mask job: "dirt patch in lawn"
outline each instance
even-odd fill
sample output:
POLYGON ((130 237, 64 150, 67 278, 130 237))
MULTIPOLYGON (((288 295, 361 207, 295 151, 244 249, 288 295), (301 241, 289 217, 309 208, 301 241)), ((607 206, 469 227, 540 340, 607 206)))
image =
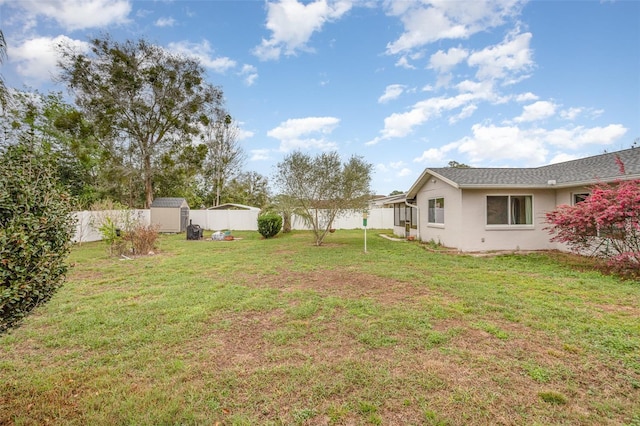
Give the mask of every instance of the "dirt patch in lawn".
POLYGON ((421 285, 398 281, 352 270, 328 270, 308 272, 301 272, 282 270, 276 275, 253 276, 249 277, 237 276, 247 285, 279 289, 285 292, 291 292, 305 290, 313 291, 322 296, 332 296, 353 299, 370 299, 382 304, 412 303, 431 296, 448 297, 445 293, 437 293, 421 285))
MULTIPOLYGON (((567 345, 551 334, 489 314, 478 323, 478 316, 431 320, 431 331, 441 337, 430 343, 431 333, 418 334, 410 325, 390 331, 376 329, 376 315, 367 318, 355 329, 344 309, 336 309, 330 313, 321 312, 299 319, 292 317, 285 307, 269 311, 239 312, 226 317, 228 326, 217 330, 192 349, 201 354, 199 370, 217 371, 221 376, 232 375, 239 385, 231 389, 223 407, 230 416, 252 405, 254 418, 261 422, 274 422, 314 424, 359 424, 363 423, 402 424, 505 424, 576 422, 584 424, 614 424, 630 420, 627 412, 632 396, 638 393, 629 380, 631 372, 620 365, 608 365, 602 360, 567 345), (375 346, 362 337, 368 333, 387 333, 392 343, 375 346), (547 402, 540 395, 554 394, 561 402, 547 402), (594 391, 600 395, 596 404, 593 400, 594 391), (305 422, 296 421, 304 414, 305 422)), ((245 285, 278 289, 285 295, 297 291, 312 291, 321 296, 356 300, 369 299, 375 301, 381 310, 396 308, 420 309, 419 301, 429 297, 455 303, 454 297, 421 286, 346 270, 328 270, 307 272, 283 271, 279 274, 247 278, 245 285)))

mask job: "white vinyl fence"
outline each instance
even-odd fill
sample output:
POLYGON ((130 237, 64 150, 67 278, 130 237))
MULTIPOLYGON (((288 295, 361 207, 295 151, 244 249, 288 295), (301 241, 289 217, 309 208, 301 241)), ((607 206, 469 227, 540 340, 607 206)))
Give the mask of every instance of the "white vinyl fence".
MULTIPOLYGON (((81 211, 72 213, 76 218, 76 231, 72 241, 78 243, 96 241, 102 240, 102 236, 94 224, 100 221, 100 218, 108 215, 111 217, 118 217, 120 212, 115 210, 111 215, 109 211, 81 211)), ((146 209, 140 209, 138 210, 132 210, 131 217, 146 226, 150 225, 150 210, 146 209)), ((115 223, 117 227, 124 227, 124 224, 115 223)))
MULTIPOLYGON (((376 229, 392 229, 394 224, 394 208, 377 208, 368 210, 367 228, 376 229)), ((334 221, 332 227, 335 229, 359 229, 363 228, 363 216, 361 212, 351 212, 344 215, 337 216, 334 221)), ((309 230, 312 228, 306 224, 303 218, 293 215, 292 220, 292 229, 301 230, 309 230)))
MULTIPOLYGON (((206 230, 217 231, 221 230, 250 231, 257 231, 257 225, 258 211, 242 210, 189 210, 189 222, 206 230)), ((100 232, 92 225, 100 215, 104 215, 104 212, 81 211, 73 213, 77 217, 76 233, 72 241, 79 243, 83 242, 98 241, 102 239, 100 232)), ((392 208, 376 208, 369 210, 367 227, 373 229, 393 229, 394 213, 392 208)), ((363 229, 363 222, 362 213, 355 212, 340 216, 333 222, 333 229, 363 229)), ((143 225, 150 226, 150 209, 134 210, 134 215, 143 225)), ((310 229, 301 218, 294 215, 292 219, 292 229, 299 230, 306 230, 310 229)))

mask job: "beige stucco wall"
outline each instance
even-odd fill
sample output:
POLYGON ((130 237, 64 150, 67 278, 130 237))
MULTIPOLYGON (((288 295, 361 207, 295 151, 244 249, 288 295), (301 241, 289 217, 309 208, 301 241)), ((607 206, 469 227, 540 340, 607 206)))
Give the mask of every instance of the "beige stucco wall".
POLYGON ((481 189, 475 190, 471 189, 459 190, 445 182, 433 177, 418 191, 417 198, 420 220, 419 227, 421 241, 434 241, 467 252, 478 251, 567 249, 564 246, 550 241, 551 236, 546 229, 545 214, 551 211, 559 204, 571 204, 574 193, 589 192, 583 187, 556 189, 481 189), (513 226, 486 226, 486 199, 487 195, 531 195, 533 199, 533 224, 513 226), (445 213, 444 226, 427 223, 428 215, 428 199, 441 197, 445 198, 445 213))
POLYGON ((518 250, 536 250, 553 249, 557 246, 550 241, 550 237, 546 229, 545 214, 555 208, 556 197, 555 190, 538 190, 520 189, 516 190, 464 190, 463 193, 461 225, 465 230, 458 240, 458 247, 464 251, 518 250), (486 225, 486 199, 487 195, 531 195, 533 199, 533 225, 490 226, 486 225))
POLYGON ((419 209, 419 218, 420 240, 425 241, 433 241, 449 247, 457 247, 460 233, 461 209, 461 192, 447 183, 435 178, 430 178, 419 191, 416 198, 419 209), (428 224, 428 201, 433 198, 444 198, 445 202, 444 213, 444 224, 428 224))

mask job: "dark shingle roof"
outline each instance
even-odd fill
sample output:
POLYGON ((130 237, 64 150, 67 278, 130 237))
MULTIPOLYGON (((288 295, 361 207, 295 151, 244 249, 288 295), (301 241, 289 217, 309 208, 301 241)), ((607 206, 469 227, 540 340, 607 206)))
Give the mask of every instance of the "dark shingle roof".
POLYGON ((179 208, 185 203, 186 205, 186 201, 184 198, 170 197, 165 198, 155 198, 152 203, 150 207, 155 208, 179 208))
POLYGON ((599 182, 609 182, 619 179, 627 179, 640 178, 640 147, 625 150, 534 168, 428 168, 409 191, 409 196, 415 196, 415 192, 424 184, 429 175, 442 178, 459 187, 549 187, 554 180, 554 186, 573 186, 593 184, 599 182), (622 176, 616 157, 621 160, 625 168, 625 174, 622 176))

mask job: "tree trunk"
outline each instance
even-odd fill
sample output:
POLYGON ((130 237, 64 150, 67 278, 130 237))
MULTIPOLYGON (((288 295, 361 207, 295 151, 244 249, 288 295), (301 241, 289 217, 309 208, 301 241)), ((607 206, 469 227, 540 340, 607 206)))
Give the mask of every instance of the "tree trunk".
POLYGON ((147 156, 144 160, 144 172, 145 194, 146 199, 145 202, 145 208, 149 209, 153 200, 153 189, 152 180, 151 163, 151 159, 147 156))

